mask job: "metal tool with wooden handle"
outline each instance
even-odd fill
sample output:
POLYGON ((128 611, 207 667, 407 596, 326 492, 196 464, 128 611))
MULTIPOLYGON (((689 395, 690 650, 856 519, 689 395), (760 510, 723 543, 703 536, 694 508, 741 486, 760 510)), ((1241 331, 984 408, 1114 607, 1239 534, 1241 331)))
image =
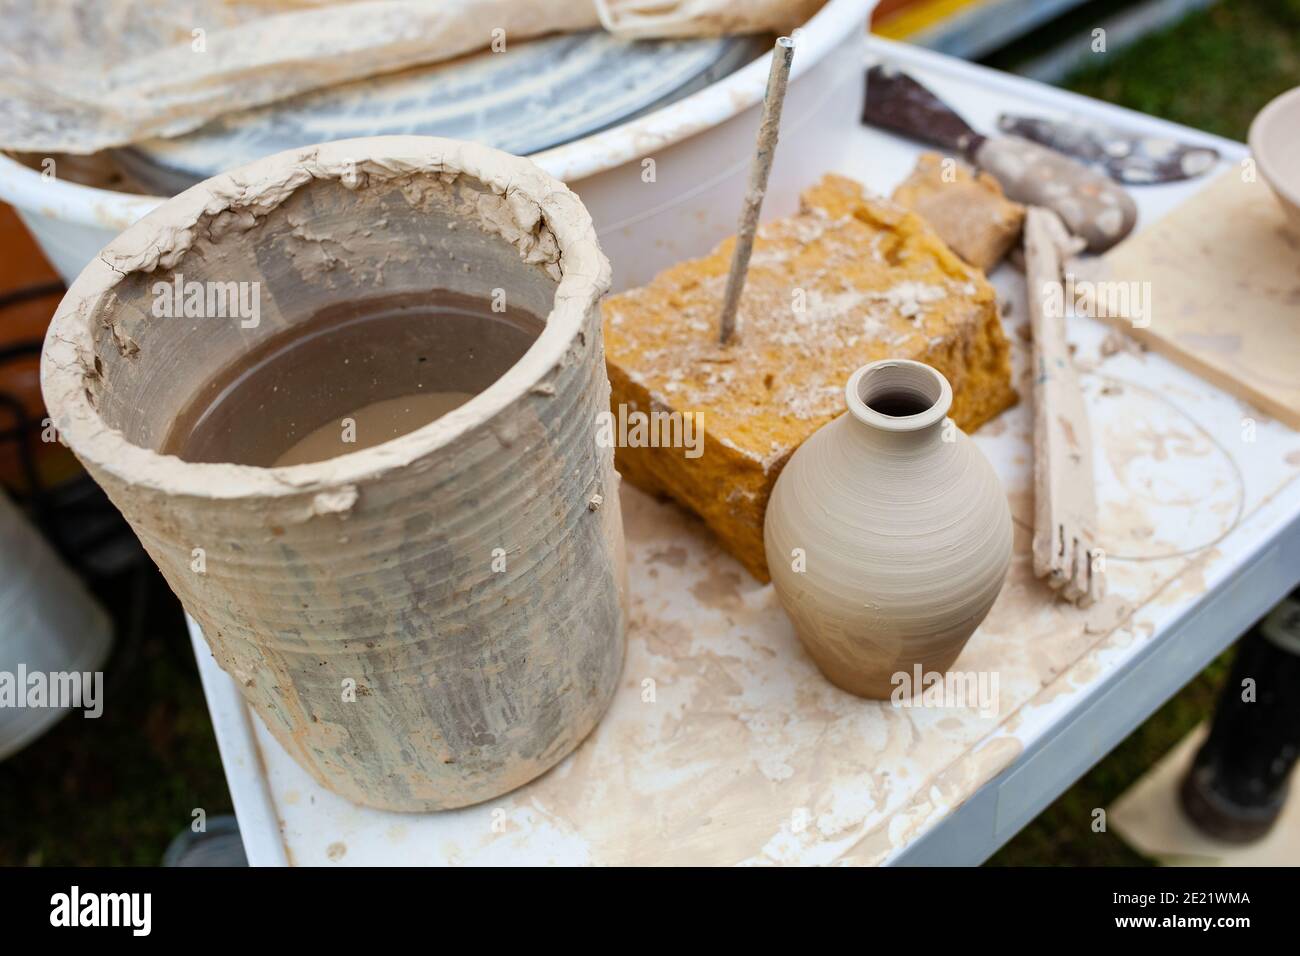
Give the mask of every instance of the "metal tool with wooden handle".
POLYGON ((1137 209, 1131 197, 1111 179, 1054 150, 1015 136, 989 137, 977 133, 959 115, 909 75, 880 64, 869 68, 863 121, 954 150, 996 178, 1010 199, 1054 210, 1074 234, 1084 239, 1090 252, 1103 252, 1128 235, 1136 221, 1137 209))
POLYGON ((1032 206, 1027 213, 1024 231, 1027 294, 1033 337, 1034 453, 1035 523, 1032 550, 1034 572, 1068 600, 1086 607, 1104 596, 1104 558, 1096 546, 1096 505, 1092 459, 1092 444, 1087 412, 1068 347, 1065 329, 1065 302, 1061 262, 1076 250, 1075 243, 1054 211, 1032 206))

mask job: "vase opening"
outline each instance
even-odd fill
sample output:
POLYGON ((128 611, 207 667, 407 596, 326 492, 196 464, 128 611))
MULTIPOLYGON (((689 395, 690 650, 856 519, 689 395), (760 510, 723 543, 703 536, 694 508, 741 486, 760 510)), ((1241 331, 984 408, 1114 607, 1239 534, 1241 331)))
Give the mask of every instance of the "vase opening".
POLYGON ((930 427, 942 421, 949 411, 952 400, 951 388, 945 377, 935 369, 922 363, 906 360, 884 360, 862 367, 851 376, 846 388, 846 399, 850 413, 862 423, 884 430, 898 432, 916 431, 930 427))
POLYGON ((926 411, 932 404, 921 399, 910 393, 900 391, 884 393, 867 401, 868 407, 884 415, 892 417, 909 417, 926 411))

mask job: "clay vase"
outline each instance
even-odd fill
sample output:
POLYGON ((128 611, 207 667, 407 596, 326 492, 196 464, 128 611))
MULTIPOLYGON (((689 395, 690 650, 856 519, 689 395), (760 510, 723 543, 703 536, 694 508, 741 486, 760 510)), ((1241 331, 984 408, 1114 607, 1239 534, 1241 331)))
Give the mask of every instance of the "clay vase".
POLYGON ((997 474, 971 440, 945 418, 953 398, 949 383, 937 370, 915 361, 885 360, 858 369, 846 383, 847 412, 820 429, 798 448, 777 480, 765 515, 765 550, 775 589, 805 647, 827 678, 839 687, 866 698, 888 699, 896 688, 893 675, 947 671, 1000 592, 1011 559, 1012 530, 1009 508, 997 474))
POLYGON ((560 762, 593 729, 617 689, 625 648, 625 561, 614 453, 593 440, 596 417, 610 406, 598 303, 611 275, 589 217, 576 195, 529 161, 478 145, 429 137, 377 137, 282 152, 201 183, 165 203, 106 246, 74 282, 50 326, 41 368, 45 401, 58 432, 125 516, 246 700, 289 754, 324 786, 357 803, 393 810, 426 811, 471 805, 518 787, 560 762), (384 295, 420 296, 441 289, 486 300, 497 290, 546 324, 516 363, 467 403, 407 435, 328 460, 284 467, 188 462, 159 451, 172 424, 198 390, 261 343, 333 305, 384 295), (260 291, 261 315, 255 326, 231 316, 157 317, 155 290, 178 277, 205 284, 251 283, 260 291))

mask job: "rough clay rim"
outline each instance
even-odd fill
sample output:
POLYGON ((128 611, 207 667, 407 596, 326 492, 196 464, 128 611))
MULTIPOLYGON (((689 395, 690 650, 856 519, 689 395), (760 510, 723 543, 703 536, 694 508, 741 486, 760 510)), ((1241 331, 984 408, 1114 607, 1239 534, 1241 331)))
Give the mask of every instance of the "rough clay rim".
POLYGON ((1270 186, 1280 195, 1293 205, 1300 207, 1300 179, 1293 180, 1282 177, 1282 170, 1274 165, 1275 157, 1265 139, 1274 125, 1284 120, 1293 112, 1300 119, 1300 87, 1296 87, 1282 93, 1270 101, 1255 117, 1248 131, 1247 140, 1250 150, 1270 186))
POLYGON ((870 363, 856 370, 847 381, 845 389, 846 402, 850 414, 860 422, 880 430, 899 433, 919 431, 941 422, 947 415, 951 407, 953 396, 951 386, 946 377, 936 369, 922 362, 902 359, 885 359, 870 363), (940 391, 939 396, 927 410, 909 416, 890 416, 877 411, 866 404, 861 395, 861 382, 867 375, 887 367, 905 367, 917 370, 918 374, 925 374, 937 381, 940 391))
POLYGON ((423 136, 391 136, 346 140, 274 154, 201 182, 163 204, 116 237, 81 272, 60 303, 47 333, 41 359, 41 382, 47 408, 63 442, 82 458, 125 482, 175 495, 227 499, 249 496, 283 497, 346 486, 419 461, 487 422, 524 397, 559 364, 610 283, 610 267, 598 244, 590 215, 574 193, 529 160, 474 143, 423 136), (259 216, 271 212, 309 182, 353 176, 358 168, 383 181, 417 172, 433 174, 449 171, 468 175, 503 195, 517 194, 534 204, 556 239, 561 277, 543 332, 513 368, 466 404, 424 427, 380 445, 321 462, 277 468, 220 463, 189 463, 136 445, 105 424, 87 397, 82 356, 94 354, 90 322, 99 301, 132 272, 153 272, 164 258, 189 250, 198 222, 233 207, 255 207, 259 216))

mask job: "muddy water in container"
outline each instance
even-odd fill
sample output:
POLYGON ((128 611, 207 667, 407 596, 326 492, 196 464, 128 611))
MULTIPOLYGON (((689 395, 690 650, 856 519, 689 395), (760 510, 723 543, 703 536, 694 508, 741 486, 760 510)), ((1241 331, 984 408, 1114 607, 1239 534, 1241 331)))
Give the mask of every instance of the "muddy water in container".
POLYGON ((320 461, 374 446, 408 433, 463 405, 507 372, 527 351, 542 330, 544 321, 523 310, 442 290, 358 300, 333 305, 260 343, 202 386, 178 414, 161 446, 163 451, 190 462, 224 462, 263 466, 282 466, 320 461))
POLYGON ((46 400, 62 436, 121 509, 207 639, 215 657, 280 743, 322 784, 358 803, 398 810, 434 810, 480 802, 515 788, 557 763, 591 731, 615 690, 623 656, 625 571, 613 452, 595 442, 596 415, 609 407, 597 304, 609 278, 588 217, 575 195, 528 162, 482 147, 421 136, 348 141, 278 155, 200 184, 172 200, 115 240, 72 286, 51 327, 41 368, 46 400), (175 290, 198 290, 191 308, 175 290), (236 314, 221 302, 256 306, 236 314))

